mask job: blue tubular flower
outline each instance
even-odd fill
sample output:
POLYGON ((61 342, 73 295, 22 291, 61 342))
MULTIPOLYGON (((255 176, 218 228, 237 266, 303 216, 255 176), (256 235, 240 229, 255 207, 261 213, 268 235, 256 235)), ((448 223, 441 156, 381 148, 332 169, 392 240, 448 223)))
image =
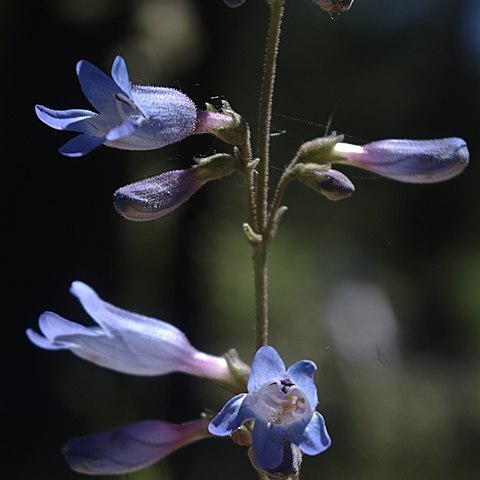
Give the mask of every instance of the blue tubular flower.
POLYGON ((230 387, 238 388, 238 380, 233 377, 225 358, 211 355, 201 352, 194 348, 183 333, 171 324, 124 310, 105 302, 86 284, 76 281, 71 285, 71 291, 79 300, 86 311, 100 326, 87 327, 67 320, 51 312, 45 312, 40 316, 39 327, 43 336, 32 330, 27 330, 28 337, 36 346, 49 350, 69 350, 76 355, 100 366, 124 373, 143 376, 163 375, 172 372, 181 372, 206 378, 230 387))
POLYGON ((337 143, 332 151, 337 155, 332 161, 361 168, 395 180, 410 183, 433 183, 447 180, 461 173, 469 163, 469 153, 466 142, 458 137, 432 140, 400 140, 394 139, 377 141, 361 146, 352 145, 344 143, 337 143), (344 157, 339 159, 338 156, 344 157))
POLYGON ((207 418, 181 424, 175 424, 159 421, 145 421, 139 422, 71 440, 63 447, 63 453, 67 462, 72 469, 80 473, 94 475, 116 475, 130 473, 146 467, 162 459, 177 449, 209 436, 207 428, 208 422, 207 418))
POLYGON ((272 470, 279 466, 283 461, 285 441, 298 446, 302 452, 308 455, 316 455, 326 450, 330 446, 331 441, 326 429, 324 419, 315 409, 318 402, 317 391, 312 378, 317 368, 313 362, 304 360, 296 363, 287 369, 275 349, 271 347, 261 347, 256 353, 252 366, 252 371, 248 383, 248 394, 239 394, 230 400, 210 423, 209 428, 210 433, 220 436, 229 435, 248 420, 254 420, 252 439, 253 456, 255 465, 261 469, 272 470))
POLYGON ((35 107, 38 118, 47 125, 58 130, 65 130, 81 133, 58 149, 62 154, 71 157, 78 157, 86 154, 102 144, 116 148, 130 150, 148 150, 160 148, 179 141, 194 133, 197 123, 197 109, 193 101, 184 94, 172 88, 131 85, 125 61, 118 55, 114 60, 110 78, 94 65, 84 60, 77 62, 77 73, 83 93, 98 113, 86 110, 53 110, 41 105, 35 107))

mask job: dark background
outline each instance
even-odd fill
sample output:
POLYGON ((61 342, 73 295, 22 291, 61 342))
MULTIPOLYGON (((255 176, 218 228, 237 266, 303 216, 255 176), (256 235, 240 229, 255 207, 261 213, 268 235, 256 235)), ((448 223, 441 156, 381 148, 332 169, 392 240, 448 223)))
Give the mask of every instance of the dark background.
MULTIPOLYGON (((333 204, 300 185, 292 185, 285 200, 289 207, 271 251, 271 341, 288 364, 305 357, 318 363, 319 409, 325 414, 334 445, 325 455, 304 460, 303 479, 474 479, 479 469, 480 421, 480 246, 478 184, 480 176, 480 2, 476 0, 357 0, 349 13, 333 20, 309 0, 287 1, 275 103, 272 182, 302 142, 324 134, 327 122, 354 144, 385 138, 429 138, 460 136, 470 144, 471 164, 463 175, 443 184, 422 186, 401 184, 357 170, 343 170, 356 185, 356 193, 348 200, 333 204)), ((209 184, 179 211, 157 222, 139 225, 122 220, 112 208, 112 193, 121 185, 174 168, 188 168, 193 157, 227 149, 211 137, 194 137, 160 151, 131 153, 102 147, 80 160, 63 157, 55 151, 70 135, 49 129, 34 117, 34 103, 60 109, 89 107, 75 78, 75 62, 84 57, 108 72, 115 54, 125 56, 133 82, 181 88, 200 106, 216 97, 225 98, 255 126, 267 11, 264 0, 248 0, 241 9, 229 9, 219 0, 41 0, 0 4, 2 71, 2 152, 5 219, 3 344, 3 478, 8 480, 81 479, 65 465, 59 448, 69 438, 142 419, 155 418, 178 422, 196 418, 204 407, 219 409, 229 395, 206 382, 177 374, 159 378, 136 378, 100 369, 67 353, 37 350, 25 339, 25 328, 35 328, 38 315, 48 308, 72 320, 90 322, 67 291, 72 280, 79 279, 91 284, 102 297, 122 307, 166 320, 182 328, 197 348, 217 355, 235 346, 246 361, 252 361, 252 283, 248 248, 239 228, 246 217, 240 176, 209 184)), ((243 450, 217 438, 189 446, 149 470, 127 477, 136 480, 196 478, 255 478, 243 450)))

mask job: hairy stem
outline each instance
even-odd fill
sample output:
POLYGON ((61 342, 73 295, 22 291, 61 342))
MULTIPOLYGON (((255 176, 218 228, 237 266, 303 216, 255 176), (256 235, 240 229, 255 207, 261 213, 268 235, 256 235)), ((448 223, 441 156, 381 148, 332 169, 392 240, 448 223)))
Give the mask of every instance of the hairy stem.
POLYGON ((255 283, 255 318, 256 344, 257 348, 268 344, 268 273, 267 256, 268 236, 267 231, 268 205, 268 184, 270 157, 270 139, 272 107, 278 51, 285 0, 270 0, 270 20, 268 32, 259 108, 258 146, 258 164, 257 169, 258 175, 256 189, 257 226, 261 241, 252 245, 252 251, 255 283))
POLYGON ((284 6, 284 0, 271 0, 270 9, 270 19, 264 65, 261 93, 259 107, 258 150, 258 154, 259 162, 257 170, 258 174, 257 193, 257 206, 259 225, 262 234, 266 226, 268 194, 268 185, 270 137, 273 95, 275 81, 276 67, 284 6))

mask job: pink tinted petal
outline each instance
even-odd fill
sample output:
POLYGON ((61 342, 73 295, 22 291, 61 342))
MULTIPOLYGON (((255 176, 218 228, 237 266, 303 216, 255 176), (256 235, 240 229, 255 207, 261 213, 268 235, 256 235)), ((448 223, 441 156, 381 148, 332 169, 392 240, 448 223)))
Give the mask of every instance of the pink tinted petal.
POLYGON ((209 436, 207 428, 208 420, 203 419, 182 424, 172 424, 160 421, 143 421, 101 432, 88 436, 76 438, 68 442, 63 449, 63 453, 69 466, 76 472, 93 475, 112 475, 133 472, 146 467, 162 459, 177 449, 201 439, 209 436))

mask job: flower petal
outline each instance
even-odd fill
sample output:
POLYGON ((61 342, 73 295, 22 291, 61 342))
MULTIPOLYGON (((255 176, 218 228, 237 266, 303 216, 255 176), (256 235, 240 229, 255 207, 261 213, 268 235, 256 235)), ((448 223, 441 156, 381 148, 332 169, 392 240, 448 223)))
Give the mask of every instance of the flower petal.
POLYGON ((35 111, 37 116, 42 122, 51 127, 58 130, 67 130, 81 133, 86 131, 85 124, 85 120, 89 119, 97 115, 97 114, 88 110, 73 109, 69 110, 54 110, 41 105, 35 105, 35 111))
POLYGON ((242 409, 242 404, 247 394, 242 393, 242 394, 237 395, 228 401, 222 409, 209 424, 208 429, 211 434, 219 436, 224 436, 228 435, 242 424, 246 420, 253 417, 247 416, 252 412, 249 410, 242 409))
POLYGON ((63 449, 63 453, 69 466, 74 470, 80 473, 95 475, 109 475, 129 473, 146 467, 160 460, 175 450, 198 440, 209 436, 207 429, 208 420, 203 419, 178 425, 159 421, 143 421, 84 437, 75 438, 67 443, 63 449))
POLYGON ((79 157, 85 155, 104 143, 104 138, 102 137, 93 136, 84 134, 81 134, 66 142, 63 146, 59 148, 59 152, 63 155, 74 158, 79 157))
POLYGON ((252 441, 254 461, 256 466, 265 469, 272 469, 280 465, 283 459, 284 449, 284 443, 286 440, 286 429, 281 425, 270 423, 257 419, 255 422, 252 437, 252 441))
POLYGON ((121 124, 114 128, 110 130, 106 136, 106 141, 114 141, 132 134, 139 126, 139 124, 132 123, 129 119, 121 124))
POLYGON ((248 391, 252 392, 260 389, 263 384, 273 379, 281 379, 285 377, 286 373, 285 365, 278 353, 273 347, 267 346, 263 346, 257 351, 252 364, 251 374, 248 383, 248 391))
POLYGON ((116 84, 122 89, 125 94, 129 97, 131 96, 131 87, 127 67, 125 61, 122 56, 117 56, 114 60, 111 71, 111 75, 116 84))
POLYGON ((67 142, 58 149, 58 150, 62 155, 74 158, 83 156, 87 154, 104 143, 105 139, 102 137, 85 134, 80 134, 67 142))
POLYGON ((323 452, 330 447, 331 441, 330 437, 326 429, 325 422, 322 416, 319 412, 315 411, 309 423, 305 429, 303 435, 303 440, 298 445, 302 452, 308 455, 316 455, 323 452))
POLYGON ((313 378, 317 368, 314 362, 307 360, 303 360, 295 363, 288 368, 287 373, 288 378, 302 389, 306 395, 312 409, 315 409, 318 402, 317 390, 313 378))
POLYGON ((119 86, 115 82, 96 66, 85 60, 82 60, 77 63, 76 69, 82 91, 94 108, 99 112, 118 116, 115 104, 115 94, 125 94, 119 86))

